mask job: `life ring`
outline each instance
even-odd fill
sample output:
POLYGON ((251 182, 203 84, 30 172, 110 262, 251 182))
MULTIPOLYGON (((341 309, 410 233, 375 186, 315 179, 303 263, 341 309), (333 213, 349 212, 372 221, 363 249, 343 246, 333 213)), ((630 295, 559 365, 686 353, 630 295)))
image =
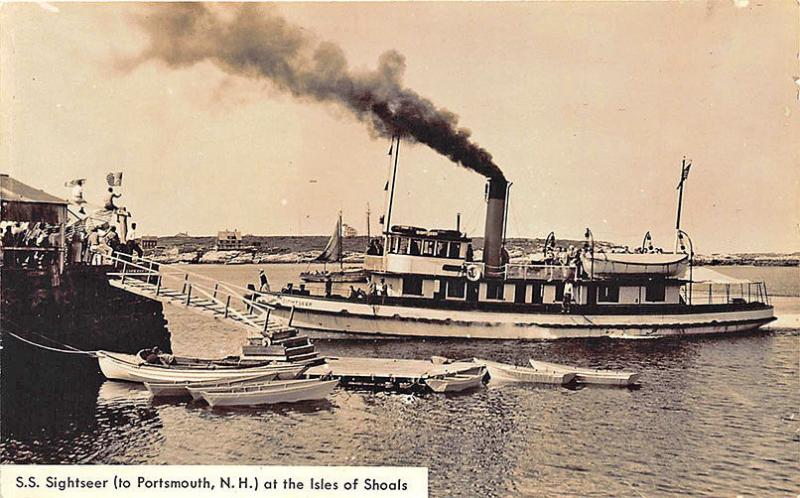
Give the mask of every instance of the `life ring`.
POLYGON ((475 265, 468 265, 466 268, 466 277, 470 282, 475 282, 479 280, 481 276, 481 270, 479 266, 475 265))

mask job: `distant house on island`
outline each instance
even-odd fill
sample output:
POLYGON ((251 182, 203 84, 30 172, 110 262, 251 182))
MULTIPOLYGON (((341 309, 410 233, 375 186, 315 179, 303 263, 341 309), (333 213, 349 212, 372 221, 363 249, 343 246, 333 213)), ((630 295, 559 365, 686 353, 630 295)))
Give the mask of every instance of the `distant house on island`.
POLYGON ((230 250, 239 250, 243 249, 247 246, 239 230, 234 229, 233 231, 226 230, 218 232, 215 249, 219 251, 230 250))
POLYGON ((156 248, 158 242, 158 238, 154 236, 142 236, 140 240, 140 245, 143 250, 151 250, 156 248))

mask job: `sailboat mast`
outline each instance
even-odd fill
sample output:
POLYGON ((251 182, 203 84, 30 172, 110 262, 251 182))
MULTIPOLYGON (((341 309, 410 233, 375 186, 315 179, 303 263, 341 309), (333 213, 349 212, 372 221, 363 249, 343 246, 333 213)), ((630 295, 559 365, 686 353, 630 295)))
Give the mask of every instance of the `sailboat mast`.
POLYGON ((339 213, 338 228, 338 235, 340 243, 338 245, 338 259, 340 266, 340 270, 343 270, 343 240, 342 233, 343 229, 342 218, 342 212, 340 209, 339 213))

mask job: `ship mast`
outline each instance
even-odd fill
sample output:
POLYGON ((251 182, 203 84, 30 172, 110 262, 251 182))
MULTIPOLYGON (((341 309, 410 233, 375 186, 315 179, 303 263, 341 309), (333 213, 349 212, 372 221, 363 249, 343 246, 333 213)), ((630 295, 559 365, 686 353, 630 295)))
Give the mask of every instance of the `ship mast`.
POLYGON ((394 136, 392 144, 393 146, 390 150, 390 155, 393 150, 394 159, 394 163, 392 172, 387 211, 384 226, 384 234, 388 235, 391 225, 391 218, 395 188, 398 164, 400 140, 399 136, 394 136))

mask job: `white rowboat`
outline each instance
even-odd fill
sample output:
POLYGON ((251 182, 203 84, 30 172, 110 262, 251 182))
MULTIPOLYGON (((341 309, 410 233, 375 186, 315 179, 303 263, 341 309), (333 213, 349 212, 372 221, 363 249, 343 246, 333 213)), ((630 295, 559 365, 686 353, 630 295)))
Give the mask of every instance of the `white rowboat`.
POLYGON ((459 392, 479 387, 482 383, 483 378, 486 372, 484 368, 480 368, 479 373, 460 373, 437 378, 429 378, 424 381, 434 392, 442 393, 447 392, 459 392))
POLYGON ((193 382, 180 381, 151 383, 153 382, 145 382, 144 384, 153 397, 181 397, 190 395, 189 387, 195 389, 224 387, 238 384, 253 383, 260 383, 277 380, 284 380, 295 379, 307 367, 301 366, 297 366, 290 369, 275 371, 263 374, 250 375, 226 379, 216 379, 207 381, 193 382))
POLYGON ((159 383, 168 382, 190 382, 231 379, 277 372, 283 373, 292 371, 299 366, 290 364, 280 363, 244 367, 231 365, 223 365, 210 360, 189 365, 164 365, 148 364, 136 355, 98 351, 97 355, 100 368, 105 377, 109 379, 122 381, 159 383))
POLYGON ((672 253, 603 253, 597 252, 593 254, 585 252, 582 256, 582 263, 584 271, 598 275, 649 275, 680 276, 685 272, 688 262, 688 255, 680 253, 676 254, 672 253))
POLYGON ((534 360, 529 360, 532 368, 538 371, 547 372, 570 372, 575 374, 575 380, 580 383, 593 384, 623 386, 628 386, 637 383, 639 378, 639 373, 584 368, 580 368, 534 360))
POLYGON ((564 385, 572 383, 575 380, 576 374, 572 372, 561 372, 536 370, 532 368, 506 364, 477 358, 473 358, 475 362, 484 365, 488 370, 491 382, 505 382, 528 383, 549 384, 564 385))
POLYGON ((331 393, 338 383, 338 380, 321 381, 312 379, 308 381, 296 381, 292 383, 281 383, 281 386, 271 387, 264 385, 247 385, 239 387, 232 387, 226 391, 210 392, 201 391, 201 395, 211 407, 222 406, 253 406, 325 399, 331 393))
POLYGON ((214 384, 210 383, 203 383, 206 385, 188 385, 187 390, 193 399, 198 400, 203 400, 202 393, 231 392, 231 390, 246 387, 249 389, 256 389, 260 387, 266 389, 277 389, 292 385, 300 385, 304 383, 314 383, 316 379, 271 380, 270 380, 253 380, 241 382, 221 383, 214 384))

